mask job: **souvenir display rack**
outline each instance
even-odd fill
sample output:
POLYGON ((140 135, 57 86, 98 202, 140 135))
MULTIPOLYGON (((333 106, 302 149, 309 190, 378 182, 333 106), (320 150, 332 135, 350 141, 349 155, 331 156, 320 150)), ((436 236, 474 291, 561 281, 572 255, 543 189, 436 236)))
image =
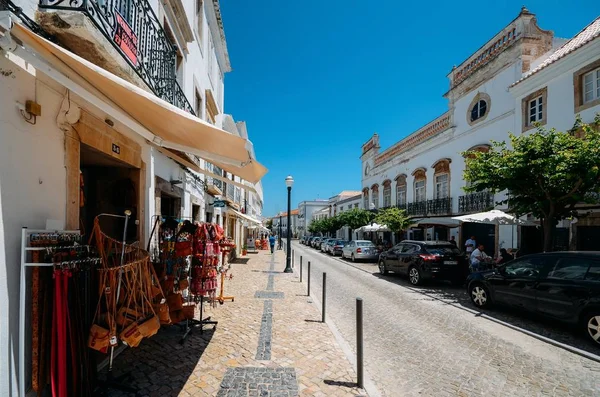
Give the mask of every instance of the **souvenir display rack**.
POLYGON ((171 323, 184 327, 184 334, 181 340, 183 342, 194 326, 199 326, 202 333, 205 325, 212 325, 216 328, 217 322, 208 317, 203 319, 205 301, 214 302, 217 288, 217 277, 218 271, 221 267, 219 261, 220 247, 218 243, 221 239, 222 229, 216 225, 209 224, 193 223, 188 219, 175 219, 171 217, 163 218, 156 216, 148 244, 149 248, 157 230, 157 244, 154 257, 154 264, 169 306, 169 312, 171 323), (195 308, 199 302, 199 319, 195 319, 195 308))
POLYGON ((230 267, 226 258, 231 251, 236 246, 232 242, 226 241, 221 241, 220 245, 222 253, 222 264, 220 268, 220 291, 219 296, 215 298, 221 305, 227 300, 231 300, 233 303, 235 298, 232 296, 224 296, 224 289, 226 274, 230 267))
MULTIPOLYGON (((54 268, 57 276, 54 280, 55 284, 65 285, 73 270, 85 266, 94 267, 100 264, 100 260, 94 256, 95 252, 88 245, 82 245, 82 238, 80 231, 74 230, 67 231, 43 230, 37 230, 22 228, 21 251, 19 323, 19 334, 21 335, 19 345, 19 395, 26 396, 25 350, 27 335, 26 324, 28 268, 32 269, 31 280, 33 284, 32 295, 39 285, 39 269, 44 268, 54 268)), ((32 307, 32 347, 33 351, 32 364, 32 388, 37 389, 44 385, 38 385, 37 373, 40 369, 37 359, 41 356, 48 356, 47 352, 39 353, 37 349, 39 345, 38 320, 39 312, 35 303, 32 307)), ((64 366, 60 365, 52 375, 65 392, 67 374, 64 366)), ((59 333, 63 344, 56 353, 62 362, 67 362, 65 333, 59 333)), ((66 297, 60 295, 59 288, 55 288, 54 297, 50 296, 50 300, 57 299, 63 301, 66 297)), ((51 304, 48 300, 44 300, 45 305, 51 304)), ((48 338, 54 338, 54 332, 48 338)), ((60 310, 66 309, 61 304, 60 310)), ((42 345, 43 350, 49 348, 42 345)), ((51 310, 45 310, 46 314, 51 310)))
POLYGON ((130 347, 137 347, 143 338, 147 338, 156 334, 160 327, 160 313, 165 304, 163 294, 150 261, 150 256, 148 252, 140 248, 138 243, 126 244, 126 236, 128 223, 131 212, 125 210, 125 215, 101 214, 96 217, 90 242, 94 240, 101 258, 101 266, 98 270, 99 282, 99 295, 88 339, 89 348, 105 353, 110 349, 108 374, 105 381, 100 382, 104 389, 117 389, 132 393, 137 391, 121 382, 128 374, 118 379, 113 378, 112 370, 115 349, 120 341, 130 347), (100 217, 121 218, 124 222, 122 241, 118 241, 102 232, 100 225, 100 217))

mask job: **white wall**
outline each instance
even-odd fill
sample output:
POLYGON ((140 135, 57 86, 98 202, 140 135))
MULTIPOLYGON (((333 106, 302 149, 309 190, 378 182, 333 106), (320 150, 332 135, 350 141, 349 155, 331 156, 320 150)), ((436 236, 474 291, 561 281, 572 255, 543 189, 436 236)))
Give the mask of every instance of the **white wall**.
POLYGON ((372 184, 379 183, 379 205, 383 207, 383 188, 382 183, 387 179, 392 180, 392 205, 396 205, 396 184, 394 180, 399 174, 407 174, 407 202, 414 202, 414 178, 411 174, 416 169, 422 167, 426 169, 426 199, 434 199, 434 170, 432 166, 436 161, 446 158, 451 159, 450 168, 450 196, 452 200, 453 213, 458 211, 458 197, 465 194, 463 190, 464 184, 462 175, 465 165, 464 159, 461 153, 477 145, 484 144, 489 144, 491 140, 504 140, 508 138, 508 131, 516 131, 515 122, 514 100, 506 88, 514 81, 515 75, 520 67, 518 62, 504 70, 492 79, 456 101, 451 113, 455 124, 452 128, 385 163, 376 168, 373 167, 373 159, 368 159, 363 162, 363 171, 367 162, 371 164, 371 174, 366 178, 363 173, 362 187, 371 188, 372 184), (490 95, 491 103, 487 117, 482 121, 471 126, 466 122, 471 113, 469 105, 479 91, 490 95))
POLYGON ((0 57, 0 106, 0 386, 0 395, 17 395, 18 344, 19 340, 18 328, 21 228, 44 229, 46 219, 64 220, 66 215, 66 191, 64 155, 64 134, 55 124, 56 111, 62 99, 60 95, 41 83, 36 84, 33 70, 25 71, 4 57, 0 57), (15 106, 16 102, 24 103, 32 98, 42 105, 42 116, 38 117, 36 126, 26 123, 15 106))

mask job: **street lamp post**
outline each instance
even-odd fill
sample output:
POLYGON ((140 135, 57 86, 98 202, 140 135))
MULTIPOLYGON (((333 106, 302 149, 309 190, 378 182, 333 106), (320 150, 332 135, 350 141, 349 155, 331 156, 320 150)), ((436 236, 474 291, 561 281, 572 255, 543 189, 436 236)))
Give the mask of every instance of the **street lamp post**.
POLYGON ((282 248, 282 218, 281 213, 280 211, 279 219, 278 230, 279 228, 278 237, 278 250, 281 250, 282 248))
POLYGON ((286 185, 288 194, 287 197, 287 239, 286 262, 286 266, 284 272, 287 273, 292 273, 293 271, 291 267, 291 206, 291 191, 294 181, 291 175, 288 175, 285 180, 286 185))

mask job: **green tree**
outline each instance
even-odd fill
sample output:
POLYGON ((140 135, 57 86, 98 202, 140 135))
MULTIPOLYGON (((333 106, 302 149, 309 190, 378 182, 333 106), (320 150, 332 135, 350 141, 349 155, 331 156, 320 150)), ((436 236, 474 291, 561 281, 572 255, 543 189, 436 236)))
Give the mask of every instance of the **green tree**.
POLYGON ((316 234, 321 232, 321 221, 319 220, 314 220, 309 224, 308 229, 308 231, 312 234, 316 234))
POLYGON ((395 233, 399 233, 405 230, 410 224, 409 219, 406 215, 405 211, 395 207, 386 208, 380 209, 377 213, 374 221, 382 225, 386 225, 390 230, 395 233))
POLYGON ((339 215, 341 226, 348 226, 352 231, 370 223, 374 218, 374 214, 367 210, 356 208, 351 209, 351 210, 343 212, 339 215))
POLYGON ((558 221, 567 217, 575 215, 575 206, 583 202, 592 202, 593 198, 590 194, 600 192, 600 134, 597 127, 600 120, 597 116, 594 126, 581 123, 579 117, 572 131, 563 132, 539 127, 534 133, 516 135, 509 133, 510 146, 505 142, 492 142, 492 147, 487 153, 479 152, 464 152, 468 162, 464 174, 464 179, 471 184, 463 190, 470 192, 489 190, 493 193, 507 190, 509 194, 502 203, 507 203, 510 211, 518 216, 531 214, 541 219, 544 235, 544 251, 552 251, 554 232, 558 221))
POLYGON ((272 219, 268 219, 266 223, 266 226, 265 227, 271 231, 272 231, 273 225, 273 221, 272 219))

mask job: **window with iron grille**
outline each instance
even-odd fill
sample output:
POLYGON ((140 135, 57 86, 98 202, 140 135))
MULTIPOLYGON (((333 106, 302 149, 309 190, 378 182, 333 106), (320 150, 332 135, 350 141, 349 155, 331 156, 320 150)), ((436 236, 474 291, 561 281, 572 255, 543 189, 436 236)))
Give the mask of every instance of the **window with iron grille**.
POLYGON ((418 180, 420 181, 415 181, 414 188, 414 192, 415 202, 419 202, 427 200, 426 199, 426 180, 418 180))

